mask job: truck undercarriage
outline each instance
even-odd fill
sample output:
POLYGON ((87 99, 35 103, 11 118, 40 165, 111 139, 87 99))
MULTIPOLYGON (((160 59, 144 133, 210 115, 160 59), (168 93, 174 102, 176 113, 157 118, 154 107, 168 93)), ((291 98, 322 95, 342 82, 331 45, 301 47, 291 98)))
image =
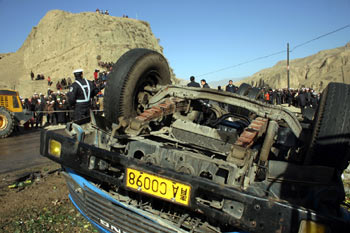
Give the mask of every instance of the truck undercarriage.
POLYGON ((170 77, 165 59, 158 52, 142 49, 136 49, 128 52, 119 59, 108 79, 105 95, 105 111, 103 115, 91 113, 90 118, 68 124, 66 130, 70 137, 43 130, 41 137, 41 154, 61 164, 65 169, 71 199, 85 216, 102 229, 114 232, 228 232, 240 230, 252 232, 311 232, 310 229, 319 232, 345 232, 350 222, 344 218, 348 213, 339 206, 344 200, 344 190, 340 175, 349 162, 349 128, 350 108, 347 102, 337 108, 344 117, 332 122, 331 130, 327 128, 328 112, 340 98, 350 98, 350 85, 330 84, 324 92, 320 106, 312 122, 281 107, 259 102, 260 91, 246 85, 240 91, 241 95, 213 90, 169 85, 170 77), (332 95, 333 92, 340 92, 345 95, 332 95))

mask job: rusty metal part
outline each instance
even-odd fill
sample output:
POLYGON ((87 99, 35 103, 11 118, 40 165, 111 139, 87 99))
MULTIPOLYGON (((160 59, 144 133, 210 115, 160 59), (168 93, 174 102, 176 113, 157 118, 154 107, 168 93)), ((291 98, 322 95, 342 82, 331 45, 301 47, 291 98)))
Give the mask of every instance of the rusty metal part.
POLYGON ((165 98, 171 96, 180 98, 184 98, 189 100, 200 99, 207 99, 240 107, 248 110, 263 118, 267 118, 271 120, 280 121, 285 121, 297 138, 300 136, 302 129, 301 125, 298 119, 293 113, 286 109, 280 106, 276 106, 265 103, 232 93, 228 92, 218 91, 213 89, 205 88, 197 88, 181 86, 169 85, 164 88, 164 86, 160 86, 152 91, 158 90, 159 92, 150 98, 149 103, 152 107, 152 104, 156 105, 160 101, 165 98))
POLYGON ((147 109, 138 116, 137 115, 136 120, 143 122, 150 121, 160 118, 164 116, 172 114, 176 112, 189 110, 188 109, 188 107, 189 103, 183 99, 174 97, 171 97, 166 99, 160 103, 148 109, 147 109))
POLYGON ((246 148, 250 148, 256 140, 257 138, 262 136, 265 133, 268 121, 268 119, 267 119, 259 117, 255 119, 251 122, 251 123, 243 132, 240 136, 235 143, 235 145, 240 146, 246 148))
POLYGON ((249 149, 257 139, 258 138, 262 136, 265 132, 267 127, 268 119, 257 117, 256 119, 252 121, 250 125, 244 130, 231 148, 231 151, 227 158, 227 161, 232 162, 240 166, 242 166, 248 161, 246 161, 251 153, 251 150, 249 149))
POLYGON ((227 161, 235 164, 238 166, 242 167, 243 166, 247 163, 249 159, 251 154, 252 154, 252 150, 247 148, 244 148, 240 146, 233 145, 230 153, 227 157, 227 161))
POLYGON ((276 136, 278 129, 278 123, 275 121, 270 121, 268 127, 266 134, 266 135, 260 154, 260 160, 265 162, 266 161, 267 161, 272 145, 274 141, 274 137, 276 136))
POLYGON ((138 94, 138 103, 142 105, 143 105, 147 104, 150 97, 150 94, 146 92, 141 92, 139 93, 138 94))
POLYGON ((132 119, 121 121, 126 128, 125 132, 129 134, 134 136, 138 135, 145 129, 149 127, 149 122, 154 121, 161 119, 165 116, 172 114, 176 112, 181 112, 181 111, 185 112, 189 110, 189 101, 179 98, 174 97, 170 97, 155 105, 148 109, 147 109, 136 117, 132 119), (127 126, 124 125, 127 124, 127 126))

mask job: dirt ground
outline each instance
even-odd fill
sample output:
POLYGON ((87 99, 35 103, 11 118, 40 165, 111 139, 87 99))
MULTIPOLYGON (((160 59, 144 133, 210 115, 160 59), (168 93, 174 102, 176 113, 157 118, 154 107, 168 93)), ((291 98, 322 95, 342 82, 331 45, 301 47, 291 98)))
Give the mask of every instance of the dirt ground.
POLYGON ((53 163, 49 165, 43 165, 18 172, 9 173, 0 175, 1 182, 0 185, 0 232, 7 232, 11 233, 24 232, 97 232, 89 222, 78 212, 70 201, 68 196, 68 192, 63 175, 60 172, 60 166, 53 163))
MULTIPOLYGON (((60 171, 60 165, 53 163, 49 165, 42 165, 25 170, 0 175, 1 182, 0 185, 0 232, 17 233, 24 232, 29 233, 40 232, 98 232, 75 208, 68 198, 68 192, 64 178, 60 171)), ((346 199, 346 203, 350 206, 350 194, 346 199)))

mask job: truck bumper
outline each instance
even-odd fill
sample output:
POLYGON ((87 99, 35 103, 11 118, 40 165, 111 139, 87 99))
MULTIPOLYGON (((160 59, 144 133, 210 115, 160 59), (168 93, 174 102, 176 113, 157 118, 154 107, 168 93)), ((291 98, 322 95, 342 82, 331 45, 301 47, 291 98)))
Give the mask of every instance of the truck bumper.
MULTIPOLYGON (((55 133, 51 131, 41 131, 41 154, 62 165, 68 172, 67 181, 71 199, 84 215, 88 217, 92 222, 105 230, 118 233, 118 229, 124 229, 122 223, 127 222, 121 215, 138 217, 126 225, 138 226, 139 218, 146 222, 140 224, 156 226, 155 222, 161 223, 165 221, 132 206, 128 206, 118 201, 109 194, 88 182, 83 176, 101 183, 107 183, 117 187, 126 188, 125 181, 98 170, 89 168, 90 158, 100 159, 119 169, 124 175, 127 168, 136 168, 142 171, 156 174, 160 174, 164 177, 191 184, 192 192, 190 205, 186 208, 190 211, 206 215, 208 217, 243 230, 251 232, 299 232, 302 222, 319 224, 331 229, 331 232, 346 232, 350 225, 345 219, 331 216, 324 216, 312 210, 291 204, 282 200, 277 200, 266 197, 257 196, 240 189, 223 186, 199 177, 195 177, 168 169, 146 164, 136 159, 127 158, 123 155, 98 148, 55 133), (209 196, 221 197, 224 201, 223 211, 201 203, 196 198, 201 192, 209 196), (59 142, 61 146, 60 156, 56 156, 49 153, 50 139, 59 142), (238 205, 241 209, 238 213, 235 209, 238 205), (113 208, 119 209, 111 212, 107 211, 113 208), (98 213, 102 215, 92 215, 93 212, 98 213), (116 221, 120 218, 121 222, 116 221), (94 204, 91 206, 87 203, 94 204), (107 216, 103 215, 108 212, 107 216)), ((181 232, 181 229, 173 228, 171 222, 164 224, 160 224, 160 230, 167 229, 163 232, 181 232)), ((147 232, 150 228, 143 230, 131 230, 126 227, 126 232, 147 232)))
POLYGON ((69 168, 65 168, 64 174, 66 179, 69 192, 69 197, 72 202, 85 218, 89 221, 101 232, 178 232, 182 232, 182 230, 178 229, 170 223, 160 222, 155 218, 154 220, 140 211, 132 210, 134 207, 118 201, 109 194, 98 188, 69 168))

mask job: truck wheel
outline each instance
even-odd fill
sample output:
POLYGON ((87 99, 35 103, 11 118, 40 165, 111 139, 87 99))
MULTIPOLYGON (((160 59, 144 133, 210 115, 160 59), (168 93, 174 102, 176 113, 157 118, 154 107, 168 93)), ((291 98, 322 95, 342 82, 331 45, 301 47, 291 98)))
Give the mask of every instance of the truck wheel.
POLYGON ((109 74, 105 90, 104 105, 105 117, 109 123, 116 123, 119 117, 123 117, 127 118, 134 117, 138 114, 143 111, 142 105, 140 103, 140 96, 147 96, 149 94, 143 89, 147 86, 153 87, 158 84, 163 85, 170 84, 171 80, 169 68, 167 61, 159 52, 141 48, 137 48, 129 51, 122 55, 113 68, 111 73, 109 74))
POLYGON ((246 96, 250 90, 251 89, 252 89, 251 85, 250 85, 246 83, 242 83, 239 87, 236 93, 243 96, 246 96))
POLYGON ((250 98, 255 100, 259 100, 263 99, 264 95, 263 90, 259 88, 255 87, 251 88, 253 89, 250 89, 248 94, 246 95, 250 98))
POLYGON ((14 118, 12 114, 6 109, 2 107, 0 107, 0 138, 5 138, 9 136, 12 132, 14 128, 14 118))
POLYGON ((350 86, 342 83, 330 83, 323 92, 314 121, 311 141, 306 159, 306 164, 320 165, 333 167, 341 171, 347 167, 350 156, 350 86))

